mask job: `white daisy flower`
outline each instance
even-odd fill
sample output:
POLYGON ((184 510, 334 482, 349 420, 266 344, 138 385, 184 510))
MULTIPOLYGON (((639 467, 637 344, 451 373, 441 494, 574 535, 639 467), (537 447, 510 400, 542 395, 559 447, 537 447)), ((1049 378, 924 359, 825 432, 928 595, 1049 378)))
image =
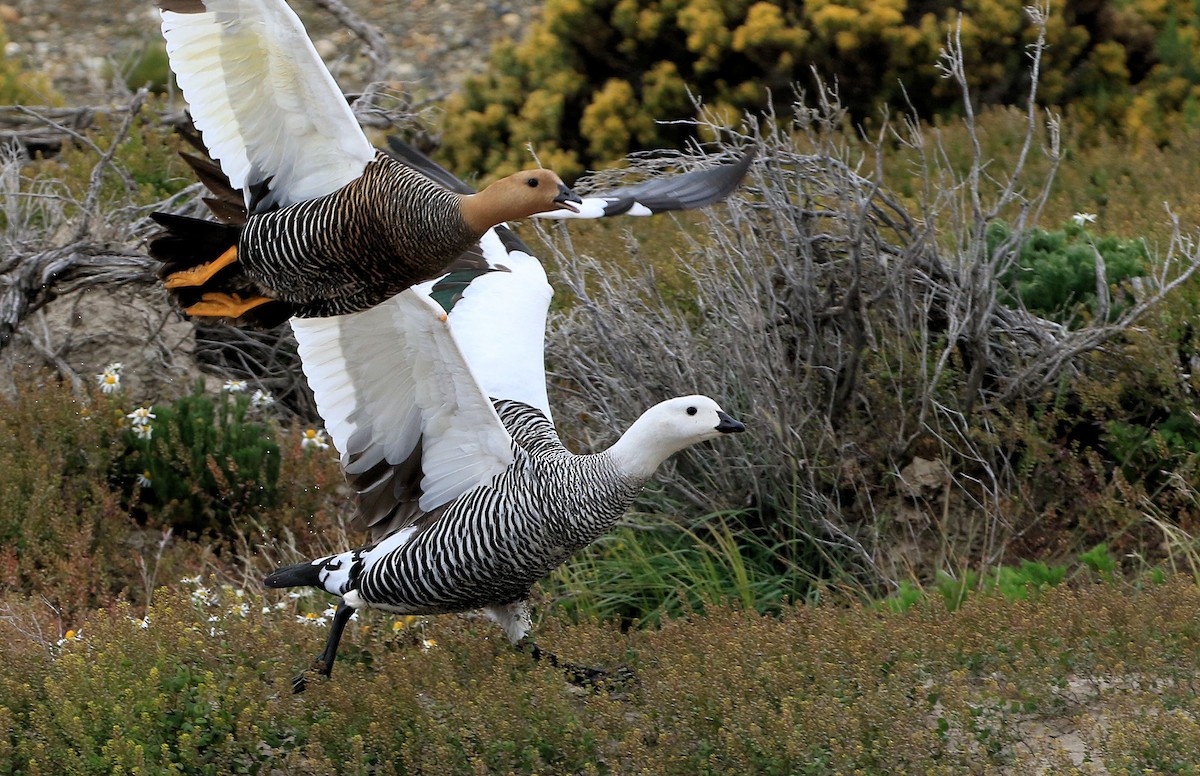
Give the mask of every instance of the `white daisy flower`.
POLYGON ((138 426, 147 425, 157 417, 152 411, 152 406, 140 407, 125 416, 131 421, 133 426, 138 426))
POLYGON ((240 393, 246 390, 247 385, 245 380, 233 379, 227 379, 222 386, 222 390, 228 393, 240 393))
POLYGON ((60 647, 64 645, 65 643, 73 641, 79 641, 82 639, 81 630, 69 629, 65 633, 63 638, 59 639, 56 643, 60 647))
POLYGON ((1079 212, 1072 215, 1072 220, 1076 225, 1081 226, 1091 223, 1095 223, 1097 219, 1097 214, 1079 212))
POLYGON ((306 429, 303 433, 301 444, 303 448, 308 448, 312 447, 321 450, 327 449, 329 446, 324 430, 306 429))
POLYGON ((138 486, 145 489, 152 488, 152 480, 150 476, 150 472, 147 470, 137 475, 136 481, 138 486))
POLYGON ((153 433, 153 427, 148 423, 132 426, 132 431, 137 438, 145 440, 151 440, 153 433))
POLYGON ((110 394, 116 391, 120 388, 120 372, 107 369, 97 376, 97 382, 102 392, 106 394, 110 394))
POLYGON ((328 623, 327 617, 311 612, 301 615, 297 615, 297 622, 306 623, 320 626, 328 623))
POLYGON ((275 400, 271 393, 258 389, 251 396, 251 405, 255 407, 266 407, 274 404, 275 400))

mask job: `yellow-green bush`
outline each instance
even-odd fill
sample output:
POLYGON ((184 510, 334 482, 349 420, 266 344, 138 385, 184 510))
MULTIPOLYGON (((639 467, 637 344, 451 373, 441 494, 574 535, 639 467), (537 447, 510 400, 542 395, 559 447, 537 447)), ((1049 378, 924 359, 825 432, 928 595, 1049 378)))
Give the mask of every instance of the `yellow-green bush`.
MULTIPOLYGON (((961 110, 961 96, 955 83, 941 78, 936 67, 938 50, 961 18, 965 69, 977 104, 1022 104, 1028 93, 1028 48, 1037 35, 1020 0, 973 0, 967 3, 848 0, 817 0, 803 4, 782 0, 547 0, 542 18, 521 42, 500 44, 492 53, 487 73, 472 79, 446 103, 443 153, 454 170, 503 174, 530 164, 526 145, 532 142, 542 162, 569 176, 616 160, 631 150, 677 146, 692 133, 686 127, 654 123, 693 117, 689 89, 720 117, 735 122, 740 111, 764 109, 771 90, 778 105, 792 100, 792 84, 812 85, 811 68, 839 91, 841 103, 855 120, 874 120, 879 105, 910 103, 923 118, 961 110)), ((1038 93, 1039 103, 1069 110, 1082 126, 1103 126, 1130 137, 1161 143, 1195 121, 1200 95, 1200 14, 1184 0, 1119 2, 1103 0, 1086 8, 1052 3, 1038 93)))

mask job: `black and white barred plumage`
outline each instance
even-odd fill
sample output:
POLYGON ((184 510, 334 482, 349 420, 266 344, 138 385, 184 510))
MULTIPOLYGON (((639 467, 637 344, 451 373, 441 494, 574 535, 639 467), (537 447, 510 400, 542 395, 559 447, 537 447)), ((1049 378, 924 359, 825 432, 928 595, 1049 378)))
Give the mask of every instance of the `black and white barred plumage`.
POLYGON ((303 578, 356 606, 368 606, 403 614, 436 614, 512 604, 528 597, 531 587, 574 553, 608 531, 630 505, 644 483, 644 478, 623 473, 606 453, 578 456, 565 449, 540 410, 515 402, 497 402, 500 415, 513 437, 524 439, 524 445, 513 443, 514 463, 486 485, 475 488, 454 501, 367 548, 339 554, 280 570, 265 580, 269 587, 303 578))
POLYGON ((464 220, 458 196, 380 151, 359 178, 337 191, 250 219, 240 235, 238 250, 243 270, 270 296, 294 305, 293 314, 304 317, 343 314, 373 307, 410 286, 442 274, 448 263, 477 242, 480 236, 464 220))

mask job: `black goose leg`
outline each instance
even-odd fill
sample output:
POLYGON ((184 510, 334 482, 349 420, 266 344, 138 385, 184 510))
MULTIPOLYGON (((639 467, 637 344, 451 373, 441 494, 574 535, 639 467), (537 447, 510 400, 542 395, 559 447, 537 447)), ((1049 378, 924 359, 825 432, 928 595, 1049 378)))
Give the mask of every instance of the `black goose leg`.
POLYGON ((543 650, 533 640, 527 640, 519 649, 528 652, 535 661, 544 661, 563 672, 569 682, 578 686, 595 690, 604 689, 610 691, 621 690, 636 680, 636 673, 624 665, 612 670, 600 669, 562 661, 554 653, 543 650))
POLYGON ((308 670, 297 675, 293 680, 293 693, 301 693, 305 691, 307 684, 306 674, 310 671, 315 671, 329 679, 331 675, 341 637, 348 622, 355 610, 346 604, 344 600, 340 600, 332 621, 329 634, 324 649, 308 670))

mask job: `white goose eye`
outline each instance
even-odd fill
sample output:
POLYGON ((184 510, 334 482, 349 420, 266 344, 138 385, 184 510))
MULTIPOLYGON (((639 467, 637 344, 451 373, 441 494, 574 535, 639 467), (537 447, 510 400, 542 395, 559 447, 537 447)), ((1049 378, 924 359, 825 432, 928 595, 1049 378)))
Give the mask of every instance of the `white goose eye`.
POLYGON ((695 406, 689 406, 686 411, 689 416, 692 416, 696 415, 698 410, 695 406))

